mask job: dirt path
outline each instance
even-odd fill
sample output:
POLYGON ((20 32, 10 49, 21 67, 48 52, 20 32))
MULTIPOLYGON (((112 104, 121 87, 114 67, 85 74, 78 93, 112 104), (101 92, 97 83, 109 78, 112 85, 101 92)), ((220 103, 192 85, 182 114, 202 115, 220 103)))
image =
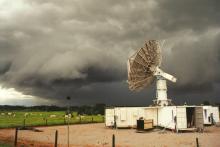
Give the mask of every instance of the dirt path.
MULTIPOLYGON (((112 134, 115 134, 117 147, 178 147, 196 147, 196 137, 199 137, 199 142, 202 147, 220 147, 220 128, 214 127, 208 127, 205 129, 205 133, 182 133, 176 134, 166 130, 166 133, 158 133, 161 131, 153 131, 145 133, 136 133, 136 130, 132 129, 121 129, 115 130, 109 129, 104 127, 104 124, 87 124, 83 125, 74 125, 70 126, 70 141, 71 147, 110 147, 112 140, 112 134)), ((60 147, 64 147, 67 142, 67 126, 57 126, 53 127, 40 127, 36 128, 43 132, 37 132, 25 130, 19 131, 19 143, 27 146, 44 147, 52 147, 54 142, 55 131, 58 130, 59 134, 58 141, 60 147)), ((11 142, 13 141, 15 129, 0 129, 0 140, 11 142)))

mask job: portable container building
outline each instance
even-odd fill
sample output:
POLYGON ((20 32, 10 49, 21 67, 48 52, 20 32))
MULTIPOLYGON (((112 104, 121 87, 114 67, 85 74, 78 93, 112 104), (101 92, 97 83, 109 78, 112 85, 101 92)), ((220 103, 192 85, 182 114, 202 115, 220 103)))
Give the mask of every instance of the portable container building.
POLYGON ((208 106, 203 106, 203 112, 204 124, 207 125, 211 125, 219 122, 219 109, 218 107, 208 106))

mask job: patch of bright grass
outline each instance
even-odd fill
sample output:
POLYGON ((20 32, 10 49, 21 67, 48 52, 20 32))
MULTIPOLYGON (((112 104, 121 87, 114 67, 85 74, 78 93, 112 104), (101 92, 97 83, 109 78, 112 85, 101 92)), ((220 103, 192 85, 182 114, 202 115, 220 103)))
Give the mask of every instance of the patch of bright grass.
MULTIPOLYGON (((1 111, 0 112, 0 128, 20 127, 26 126, 44 126, 49 125, 47 126, 56 125, 63 125, 67 123, 67 118, 65 118, 65 112, 63 111, 57 111, 45 112, 41 111, 37 112, 33 112, 13 111, 9 112, 1 111), (51 115, 55 115, 55 117, 50 117, 51 115), (8 113, 12 113, 12 115, 8 115, 8 113)), ((73 116, 70 120, 70 124, 81 123, 96 123, 103 122, 104 120, 104 116, 102 115, 85 115, 81 116, 81 119, 77 114, 76 112, 72 112, 73 116)))

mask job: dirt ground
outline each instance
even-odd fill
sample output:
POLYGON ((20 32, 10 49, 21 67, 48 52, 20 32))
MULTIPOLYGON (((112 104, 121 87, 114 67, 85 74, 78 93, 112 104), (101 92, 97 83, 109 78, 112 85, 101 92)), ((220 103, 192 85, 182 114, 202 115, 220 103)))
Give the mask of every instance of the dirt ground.
MULTIPOLYGON (((70 125, 70 141, 71 147, 111 147, 112 141, 112 135, 115 134, 116 142, 116 147, 178 147, 196 147, 196 137, 198 137, 200 146, 205 147, 220 147, 220 127, 206 127, 204 133, 197 133, 193 132, 189 133, 174 133, 170 131, 166 131, 162 133, 162 130, 153 130, 148 132, 142 133, 137 133, 135 129, 121 129, 113 130, 105 127, 103 123, 98 124, 70 125)), ((28 147, 52 147, 54 142, 55 135, 55 131, 58 130, 58 139, 59 147, 66 147, 67 139, 67 126, 55 126, 53 127, 37 127, 38 130, 41 130, 41 132, 36 132, 28 130, 19 130, 18 135, 20 145, 23 144, 28 147)), ((13 142, 14 139, 15 129, 0 129, 0 140, 6 142, 13 142)))

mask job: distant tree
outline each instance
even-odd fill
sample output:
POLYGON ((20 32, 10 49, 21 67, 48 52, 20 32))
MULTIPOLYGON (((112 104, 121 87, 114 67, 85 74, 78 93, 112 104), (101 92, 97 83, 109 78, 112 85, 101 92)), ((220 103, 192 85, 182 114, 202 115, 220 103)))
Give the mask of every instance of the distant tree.
POLYGON ((95 114, 100 114, 104 115, 106 105, 104 104, 97 104, 94 106, 94 110, 95 114))
POLYGON ((69 96, 67 96, 66 99, 69 100, 72 98, 69 96))
POLYGON ((78 114, 83 115, 81 114, 85 114, 89 115, 93 114, 93 108, 94 107, 90 106, 82 105, 84 106, 80 106, 78 109, 78 114))
POLYGON ((210 105, 210 102, 206 100, 206 101, 203 102, 204 105, 210 105))
MULTIPOLYGON (((64 112, 68 113, 66 107, 62 107, 53 105, 48 106, 44 105, 38 106, 28 106, 30 107, 24 106, 16 106, 4 105, 0 105, 0 111, 14 111, 12 110, 21 111, 66 111, 64 112)), ((104 115, 105 107, 107 105, 99 103, 93 106, 84 105, 82 106, 70 106, 70 112, 78 112, 78 114, 85 114, 89 115, 96 114, 100 114, 104 115)))
POLYGON ((218 102, 214 104, 217 106, 218 106, 218 107, 220 111, 220 102, 219 104, 218 102))

